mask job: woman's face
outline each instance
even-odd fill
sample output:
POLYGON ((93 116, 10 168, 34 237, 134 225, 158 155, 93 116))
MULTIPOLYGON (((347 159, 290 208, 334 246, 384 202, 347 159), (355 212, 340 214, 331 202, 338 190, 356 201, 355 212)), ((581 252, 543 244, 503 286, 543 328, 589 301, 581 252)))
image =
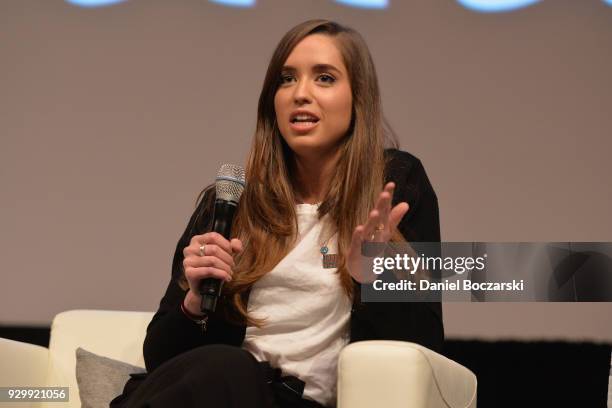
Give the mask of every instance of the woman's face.
POLYGON ((314 34, 306 37, 296 45, 286 60, 282 71, 281 84, 276 93, 274 101, 277 122, 281 135, 293 151, 300 156, 308 156, 326 154, 338 147, 340 141, 346 134, 350 125, 352 109, 352 95, 348 74, 340 53, 332 37, 322 34, 314 34))

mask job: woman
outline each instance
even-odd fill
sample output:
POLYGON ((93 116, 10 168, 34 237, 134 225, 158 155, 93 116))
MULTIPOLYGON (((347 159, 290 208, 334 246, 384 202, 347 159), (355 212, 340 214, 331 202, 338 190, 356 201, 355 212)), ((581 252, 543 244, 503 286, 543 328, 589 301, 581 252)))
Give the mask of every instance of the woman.
POLYGON ((358 284, 371 282, 373 278, 359 272, 360 247, 363 241, 440 241, 437 199, 420 162, 410 154, 393 149, 384 150, 383 122, 375 69, 365 42, 354 30, 326 20, 312 20, 295 26, 281 39, 270 62, 259 101, 257 125, 246 169, 247 184, 239 205, 232 230, 236 237, 230 241, 210 231, 215 190, 207 187, 175 251, 171 282, 147 331, 143 354, 149 374, 132 378, 112 406, 311 407, 335 406, 336 364, 339 352, 347 343, 361 340, 386 339, 413 341, 439 352, 444 338, 440 303, 361 303, 358 284), (214 315, 201 315, 198 283, 209 276, 227 281, 214 315))

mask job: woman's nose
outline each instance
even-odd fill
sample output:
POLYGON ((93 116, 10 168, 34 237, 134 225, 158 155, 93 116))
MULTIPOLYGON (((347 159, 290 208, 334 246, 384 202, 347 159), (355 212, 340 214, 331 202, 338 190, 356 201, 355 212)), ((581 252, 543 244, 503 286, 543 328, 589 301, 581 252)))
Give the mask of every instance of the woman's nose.
POLYGON ((294 94, 293 96, 296 103, 310 102, 312 97, 310 88, 308 82, 304 80, 299 80, 294 88, 294 94))

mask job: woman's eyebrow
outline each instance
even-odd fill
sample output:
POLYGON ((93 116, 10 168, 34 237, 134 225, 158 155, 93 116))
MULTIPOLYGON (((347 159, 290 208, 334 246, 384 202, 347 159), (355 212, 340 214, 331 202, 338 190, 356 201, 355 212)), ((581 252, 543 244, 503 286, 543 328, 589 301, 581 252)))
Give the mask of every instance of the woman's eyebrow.
MULTIPOLYGON (((312 67, 312 71, 315 72, 334 71, 338 73, 339 74, 341 74, 341 71, 333 65, 329 64, 317 64, 312 67)), ((285 65, 281 68, 283 72, 294 72, 298 70, 294 67, 290 65, 285 65)))

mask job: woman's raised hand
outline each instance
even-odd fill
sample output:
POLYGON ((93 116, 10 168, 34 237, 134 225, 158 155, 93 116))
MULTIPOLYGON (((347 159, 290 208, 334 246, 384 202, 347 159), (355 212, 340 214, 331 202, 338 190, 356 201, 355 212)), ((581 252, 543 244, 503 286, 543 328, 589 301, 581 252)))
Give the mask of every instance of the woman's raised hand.
POLYGON ((347 265, 349 272, 354 279, 361 283, 368 283, 375 280, 375 276, 369 268, 363 268, 362 261, 361 246, 364 241, 379 242, 389 242, 393 231, 407 212, 409 208, 408 203, 404 202, 399 203, 395 207, 391 207, 392 199, 395 186, 394 182, 388 182, 379 196, 374 209, 370 212, 367 220, 365 224, 357 226, 354 230, 349 251, 347 258, 347 265))
POLYGON ((198 290, 199 284, 202 279, 211 278, 219 279, 228 282, 232 279, 233 269, 235 266, 233 255, 243 250, 242 242, 238 239, 233 239, 229 241, 220 234, 215 232, 210 232, 205 234, 193 236, 188 246, 184 248, 183 253, 184 257, 183 264, 186 279, 189 285, 189 290, 184 301, 184 305, 187 311, 195 315, 201 315, 200 307, 201 301, 201 297, 198 290))

